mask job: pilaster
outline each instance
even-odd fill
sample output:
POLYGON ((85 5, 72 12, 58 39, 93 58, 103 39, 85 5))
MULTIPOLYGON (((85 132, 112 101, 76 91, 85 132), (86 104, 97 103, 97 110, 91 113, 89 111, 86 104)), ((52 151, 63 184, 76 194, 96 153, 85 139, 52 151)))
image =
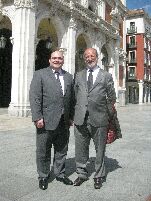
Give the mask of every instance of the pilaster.
POLYGON ((73 76, 75 72, 75 62, 76 46, 76 38, 77 24, 75 19, 73 15, 73 10, 74 4, 71 0, 70 3, 70 16, 68 29, 67 34, 67 55, 66 53, 67 60, 68 70, 67 68, 68 72, 70 72, 73 76))
POLYGON ((76 51, 75 53, 76 49, 76 29, 77 25, 75 19, 71 16, 68 29, 67 34, 67 45, 68 43, 67 50, 67 59, 68 69, 67 69, 73 76, 75 72, 75 57, 76 51))
POLYGON ((11 103, 10 103, 8 111, 10 115, 15 116, 27 116, 30 114, 29 95, 29 89, 31 80, 33 76, 34 69, 35 63, 35 52, 34 48, 35 38, 35 5, 33 0, 15 0, 14 3, 16 7, 16 9, 15 13, 12 33, 14 46, 13 44, 12 61, 12 80, 11 99, 11 103))
POLYGON ((139 104, 142 104, 143 102, 143 89, 144 85, 143 87, 144 83, 141 79, 138 83, 139 87, 139 104))

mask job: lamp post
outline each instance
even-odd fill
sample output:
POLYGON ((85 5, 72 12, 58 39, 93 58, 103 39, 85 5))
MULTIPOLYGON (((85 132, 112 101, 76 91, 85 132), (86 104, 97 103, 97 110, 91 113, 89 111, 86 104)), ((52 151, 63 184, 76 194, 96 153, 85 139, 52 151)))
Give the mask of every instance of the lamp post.
POLYGON ((4 49, 6 45, 6 38, 2 35, 0 38, 0 49, 4 49))
POLYGON ((79 58, 82 59, 83 59, 83 53, 84 53, 83 49, 79 49, 79 58))
POLYGON ((51 40, 50 35, 46 40, 46 47, 49 51, 52 47, 52 38, 51 40))

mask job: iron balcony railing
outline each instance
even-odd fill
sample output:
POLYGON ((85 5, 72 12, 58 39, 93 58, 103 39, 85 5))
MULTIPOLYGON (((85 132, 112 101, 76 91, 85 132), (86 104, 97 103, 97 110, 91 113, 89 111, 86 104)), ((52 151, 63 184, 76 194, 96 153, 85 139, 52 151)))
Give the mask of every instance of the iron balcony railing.
POLYGON ((137 33, 137 27, 133 28, 127 28, 127 32, 128 34, 132 34, 137 33))
POLYGON ((128 43, 127 46, 127 48, 137 48, 137 43, 133 44, 135 43, 128 43))
POLYGON ((136 59, 129 59, 128 63, 132 63, 130 64, 135 63, 136 63, 136 59))

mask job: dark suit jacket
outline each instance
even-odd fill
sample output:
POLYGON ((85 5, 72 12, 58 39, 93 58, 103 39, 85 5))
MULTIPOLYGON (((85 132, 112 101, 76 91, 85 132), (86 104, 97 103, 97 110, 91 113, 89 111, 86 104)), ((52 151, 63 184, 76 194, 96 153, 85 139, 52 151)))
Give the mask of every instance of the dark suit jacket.
POLYGON ((116 96, 114 87, 114 83, 111 74, 101 69, 100 70, 98 74, 95 82, 89 92, 88 93, 87 82, 87 70, 85 69, 76 74, 75 84, 74 89, 75 87, 75 93, 76 101, 75 110, 74 123, 77 125, 82 125, 84 122, 86 111, 89 111, 89 118, 90 124, 96 127, 105 126, 107 126, 109 117, 108 115, 107 106, 110 105, 116 101, 116 96))
POLYGON ((68 126, 69 124, 69 120, 74 118, 73 117, 73 80, 72 75, 67 72, 63 70, 62 70, 64 81, 64 92, 65 90, 64 97, 60 90, 60 87, 51 68, 49 67, 43 69, 36 71, 35 71, 30 87, 29 97, 32 115, 32 120, 35 121, 43 118, 44 119, 45 127, 46 130, 52 130, 56 129, 59 123, 62 113, 63 107, 64 109, 64 114, 65 122, 68 126))

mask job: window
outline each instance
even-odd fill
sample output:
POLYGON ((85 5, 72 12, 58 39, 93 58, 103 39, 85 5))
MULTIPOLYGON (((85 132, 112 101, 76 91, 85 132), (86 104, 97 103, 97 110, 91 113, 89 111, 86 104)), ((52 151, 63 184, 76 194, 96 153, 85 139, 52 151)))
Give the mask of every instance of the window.
POLYGON ((135 36, 131 36, 133 37, 130 37, 130 43, 131 45, 135 45, 135 36))
POLYGON ((130 60, 130 63, 135 63, 136 62, 135 51, 131 51, 129 54, 130 59, 129 57, 130 60))
POLYGON ((131 30, 135 30, 135 22, 130 22, 130 28, 131 30))
POLYGON ((128 75, 129 79, 135 79, 135 67, 129 67, 129 70, 128 75))

